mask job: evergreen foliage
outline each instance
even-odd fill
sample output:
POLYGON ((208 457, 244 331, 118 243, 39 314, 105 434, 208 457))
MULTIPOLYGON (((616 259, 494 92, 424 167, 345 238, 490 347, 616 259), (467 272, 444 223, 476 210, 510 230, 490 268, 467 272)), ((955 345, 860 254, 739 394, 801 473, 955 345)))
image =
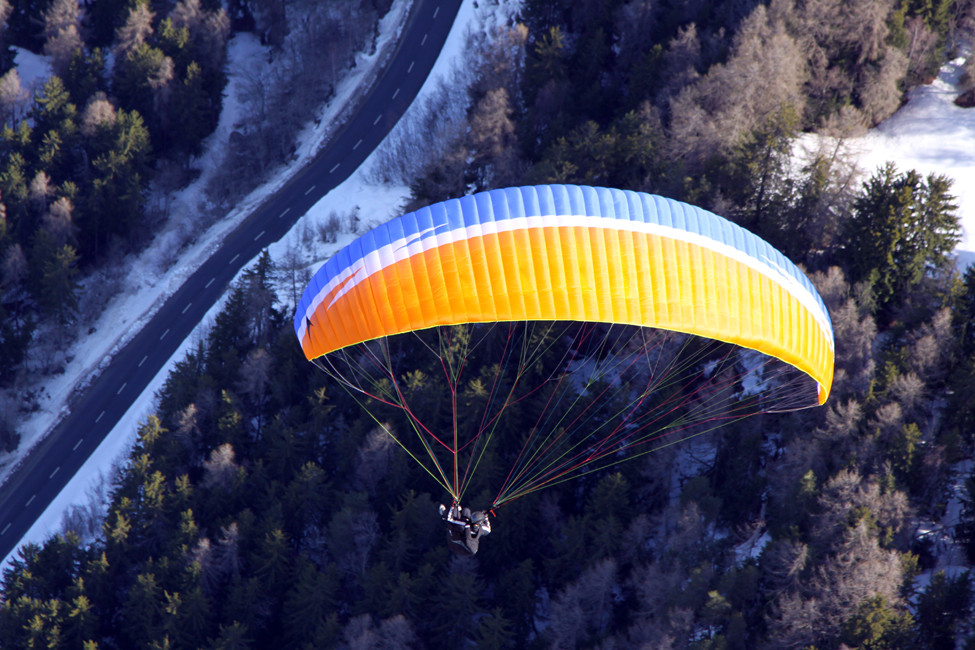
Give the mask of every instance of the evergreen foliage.
POLYGON ((0 259, 9 258, 12 250, 28 251, 29 272, 6 276, 0 300, 13 325, 4 325, 0 372, 5 379, 13 378, 34 330, 25 323, 52 321, 61 341, 65 334, 63 324, 74 307, 75 291, 67 280, 104 262, 109 250, 124 251, 141 246, 146 238, 145 197, 158 159, 173 156, 185 165, 217 123, 225 82, 224 61, 230 21, 220 7, 203 9, 196 0, 186 0, 173 6, 170 16, 157 20, 145 2, 101 0, 82 6, 70 0, 3 0, 0 4, 0 77, 9 69, 8 48, 11 43, 50 54, 54 74, 28 99, 15 76, 3 76, 0 109, 0 208, 5 217, 0 232, 0 259), (70 202, 71 211, 56 213, 55 203, 62 198, 70 202), (107 77, 106 58, 109 47, 114 55, 112 78, 107 77))

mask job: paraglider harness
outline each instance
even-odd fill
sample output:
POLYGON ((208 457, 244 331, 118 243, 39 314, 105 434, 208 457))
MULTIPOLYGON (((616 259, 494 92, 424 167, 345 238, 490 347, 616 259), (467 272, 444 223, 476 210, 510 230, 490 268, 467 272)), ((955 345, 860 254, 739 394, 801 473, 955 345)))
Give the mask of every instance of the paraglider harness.
POLYGON ((491 527, 487 512, 481 511, 472 512, 466 507, 462 507, 455 501, 448 510, 444 505, 440 505, 440 515, 447 525, 448 548, 455 553, 462 556, 472 556, 477 553, 480 538, 491 533, 491 527))

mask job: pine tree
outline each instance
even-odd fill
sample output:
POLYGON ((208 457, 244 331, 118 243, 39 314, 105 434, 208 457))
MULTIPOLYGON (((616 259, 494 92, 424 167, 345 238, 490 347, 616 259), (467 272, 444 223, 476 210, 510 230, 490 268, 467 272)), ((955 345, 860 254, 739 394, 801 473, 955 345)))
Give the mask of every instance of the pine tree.
POLYGON ((939 571, 933 578, 930 584, 918 598, 917 609, 917 620, 918 628, 927 648, 934 650, 949 650, 955 647, 956 632, 960 624, 969 620, 973 605, 970 574, 966 571, 955 576, 947 576, 944 571, 939 571))
POLYGON ((899 175, 893 163, 888 163, 864 184, 862 193, 854 202, 854 213, 847 231, 847 249, 851 284, 870 279, 880 307, 887 307, 920 282, 925 275, 940 270, 960 238, 960 223, 952 197, 949 193, 951 181, 945 177, 933 175, 923 178, 914 170, 899 175))
POLYGON ((474 637, 474 641, 477 647, 489 650, 499 650, 511 647, 514 640, 514 635, 511 623, 505 618, 501 608, 496 608, 480 619, 474 637))
POLYGON ((440 590, 433 603, 433 609, 439 613, 432 625, 432 640, 438 645, 466 644, 472 641, 478 628, 476 623, 484 613, 480 597, 484 592, 483 585, 474 573, 475 567, 470 564, 461 564, 465 561, 460 558, 452 558, 446 573, 441 579, 440 590))
POLYGON ((287 643, 293 647, 300 647, 303 642, 311 641, 317 629, 326 625, 328 616, 333 610, 339 588, 337 577, 319 571, 311 561, 299 556, 295 569, 295 577, 290 588, 285 595, 283 611, 283 626, 287 643))
POLYGON ((235 620, 232 624, 227 626, 221 625, 219 633, 216 638, 212 639, 207 647, 210 650, 249 650, 252 646, 249 640, 249 632, 247 626, 235 620))
POLYGON ((98 47, 90 51, 80 49, 75 51, 62 74, 65 86, 73 102, 80 106, 91 100, 96 92, 105 92, 109 89, 106 77, 106 65, 104 52, 98 47))
POLYGON ((208 97, 202 70, 195 61, 189 64, 181 81, 174 88, 169 108, 171 115, 170 122, 176 125, 169 137, 170 149, 181 157, 186 165, 190 157, 200 155, 203 139, 212 132, 215 123, 212 118, 213 114, 209 109, 208 97))
POLYGON ((276 528, 266 534, 260 551, 257 569, 257 574, 261 579, 268 593, 277 593, 283 591, 289 583, 289 577, 292 572, 292 554, 288 545, 286 536, 281 529, 276 528))
POLYGON ((15 132, 8 128, 4 130, 2 148, 6 159, 0 171, 0 194, 3 198, 6 226, 9 237, 23 247, 27 247, 36 227, 28 220, 28 197, 27 164, 20 150, 22 146, 29 146, 29 135, 30 131, 25 122, 21 122, 21 135, 26 128, 27 134, 26 143, 20 138, 16 138, 15 132))
POLYGON ((69 323, 77 309, 77 293, 78 286, 76 282, 78 256, 74 247, 66 244, 60 247, 53 248, 52 253, 38 259, 42 273, 38 297, 42 307, 49 316, 55 319, 59 327, 63 328, 69 323))
POLYGON ((70 137, 76 130, 77 109, 64 83, 60 77, 53 75, 47 79, 42 87, 34 96, 34 107, 31 112, 31 116, 34 122, 34 128, 38 133, 45 134, 52 131, 62 134, 64 138, 70 137))
POLYGON ((165 120, 171 95, 175 71, 173 61, 160 49, 153 46, 143 41, 127 52, 122 60, 116 60, 112 88, 120 106, 141 115, 149 132, 153 147, 158 153, 168 150, 167 134, 165 120))
POLYGON ((149 163, 150 147, 149 134, 138 113, 119 110, 113 123, 102 126, 108 149, 91 151, 89 155, 92 161, 93 177, 84 213, 78 221, 82 231, 82 250, 96 258, 114 234, 126 238, 139 233, 138 227, 142 220, 143 194, 144 184, 148 182, 150 170, 149 163))
POLYGON ((899 611, 890 605, 884 596, 878 595, 864 601, 857 607, 856 612, 845 621, 842 627, 842 637, 844 642, 851 647, 881 650, 893 650, 911 647, 913 618, 909 612, 899 611))
POLYGON ((122 630, 129 646, 133 647, 144 646, 161 636, 162 629, 161 624, 165 606, 165 596, 154 573, 140 573, 129 591, 126 603, 122 609, 122 630))
POLYGON ((212 607, 209 600, 203 593, 201 587, 197 586, 182 594, 182 605, 179 618, 172 632, 174 642, 178 647, 197 648, 202 647, 214 623, 212 607))
MULTIPOLYGON (((13 69, 16 53, 10 45, 9 38, 5 33, 8 28, 8 22, 13 10, 10 0, 0 0, 0 77, 3 77, 6 72, 13 69)), ((1 115, 0 117, 0 123, 4 122, 1 115)))

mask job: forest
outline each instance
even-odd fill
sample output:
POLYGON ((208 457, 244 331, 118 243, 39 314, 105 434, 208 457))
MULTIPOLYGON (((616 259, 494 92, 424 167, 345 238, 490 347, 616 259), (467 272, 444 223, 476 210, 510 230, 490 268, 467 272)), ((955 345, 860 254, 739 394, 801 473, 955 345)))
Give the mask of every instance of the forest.
MULTIPOLYGON (((937 572, 923 584, 914 579, 937 565, 937 550, 921 524, 939 519, 947 508, 947 488, 975 451, 975 269, 958 272, 951 253, 961 236, 951 179, 887 165, 859 178, 838 145, 796 165, 793 144, 802 133, 824 132, 839 141, 881 121, 899 107, 906 90, 931 78, 959 41, 975 31, 975 4, 969 0, 528 0, 500 33, 473 34, 466 109, 449 115, 433 100, 416 127, 423 141, 402 140, 385 148, 386 175, 410 183, 410 209, 483 189, 552 181, 645 190, 710 208, 765 238, 805 269, 829 308, 836 340, 836 373, 829 401, 822 408, 763 415, 723 427, 688 446, 675 445, 526 496, 501 508, 474 558, 452 557, 446 545, 437 506, 449 497, 378 429, 352 396, 305 360, 292 330, 294 269, 265 254, 232 289, 223 312, 158 393, 156 413, 139 426, 138 443, 111 478, 105 516, 76 511, 61 533, 41 545, 26 545, 2 577, 0 648, 975 648, 975 594, 969 572, 937 572), (746 540, 767 539, 759 553, 740 553, 746 540)), ((975 471, 968 469, 964 506, 952 536, 975 564, 975 471)), ((26 197, 17 214, 0 175, 7 225, 40 214, 26 197)), ((149 147, 171 146, 159 115, 143 121, 149 147)), ((69 204, 83 206, 97 193, 83 175, 69 204)), ((440 388, 432 371, 416 388, 437 398, 440 388)), ((504 426, 515 431, 534 404, 512 413, 504 426)), ((38 131, 39 109, 14 133, 38 131)), ((114 106, 112 125, 139 108, 114 106)))
POLYGON ((289 3, 288 11, 301 18, 288 27, 284 3, 279 0, 222 3, 217 0, 91 0, 0 0, 0 405, 0 451, 16 449, 18 414, 38 407, 30 395, 37 390, 36 378, 63 372, 72 340, 92 326, 107 302, 125 286, 125 261, 143 251, 168 220, 194 221, 193 230, 211 225, 265 178, 271 168, 290 158, 296 134, 331 94, 338 74, 367 43, 388 3, 383 0, 322 5, 311 0, 289 3), (204 142, 218 124, 226 81, 225 63, 229 36, 243 30, 258 33, 280 62, 274 85, 254 77, 247 101, 262 108, 252 121, 235 127, 232 148, 216 165, 200 215, 169 215, 169 195, 200 175, 204 142), (15 47, 47 56, 52 74, 33 92, 23 85, 14 62, 15 47))

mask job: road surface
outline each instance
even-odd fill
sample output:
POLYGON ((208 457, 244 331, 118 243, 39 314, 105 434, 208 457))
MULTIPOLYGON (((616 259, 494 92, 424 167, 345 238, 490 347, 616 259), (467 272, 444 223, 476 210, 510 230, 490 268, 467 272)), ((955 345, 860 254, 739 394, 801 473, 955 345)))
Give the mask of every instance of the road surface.
POLYGON ((6 557, 105 437, 224 292, 239 270, 265 247, 281 238, 323 195, 348 178, 385 137, 415 97, 435 63, 460 6, 462 0, 417 0, 405 25, 400 42, 384 72, 361 101, 357 111, 318 157, 298 172, 224 239, 222 246, 165 303, 147 325, 120 352, 74 403, 71 411, 27 457, 0 488, 0 558, 6 557))

